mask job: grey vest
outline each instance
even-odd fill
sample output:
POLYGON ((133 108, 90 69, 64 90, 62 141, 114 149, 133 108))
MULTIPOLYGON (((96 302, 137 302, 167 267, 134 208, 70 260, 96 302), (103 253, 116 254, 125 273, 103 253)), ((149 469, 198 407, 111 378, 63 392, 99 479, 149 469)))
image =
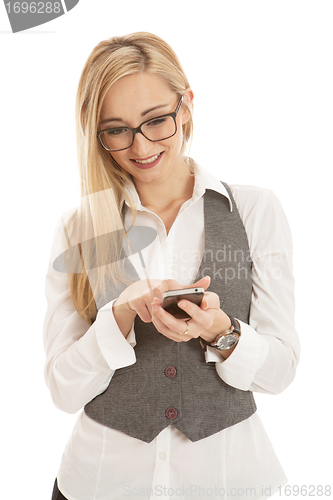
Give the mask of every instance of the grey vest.
MULTIPOLYGON (((144 324, 137 315, 135 323, 136 344, 135 348, 136 360, 135 364, 116 370, 106 391, 96 397, 84 407, 85 413, 93 419, 102 424, 121 431, 133 437, 150 443, 166 426, 173 425, 192 441, 200 440, 246 419, 257 411, 252 392, 239 390, 225 383, 216 372, 215 363, 206 363, 204 351, 198 339, 178 343, 166 338, 156 330, 152 323, 144 324)), ((228 185, 224 184, 228 191, 233 205, 231 213, 228 198, 214 191, 208 189, 204 196, 205 252, 195 281, 206 275, 211 275, 211 284, 209 290, 219 294, 222 309, 228 314, 248 324, 252 289, 251 269, 252 265, 246 233, 228 185)))

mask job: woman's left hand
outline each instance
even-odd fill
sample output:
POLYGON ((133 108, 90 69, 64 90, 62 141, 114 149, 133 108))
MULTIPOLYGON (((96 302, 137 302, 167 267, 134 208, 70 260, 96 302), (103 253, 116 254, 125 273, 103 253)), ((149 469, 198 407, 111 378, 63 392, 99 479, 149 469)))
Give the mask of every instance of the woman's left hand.
MULTIPOLYGON (((178 302, 178 306, 185 311, 192 318, 188 320, 177 319, 161 307, 161 301, 155 297, 152 303, 152 321, 157 330, 166 337, 177 342, 186 342, 194 338, 198 338, 199 336, 208 342, 213 342, 219 333, 230 328, 231 324, 230 318, 220 309, 220 300, 216 293, 205 291, 200 307, 184 298, 178 302)), ((209 276, 200 280, 200 285, 205 289, 209 287, 210 281, 209 276)), ((198 286, 196 283, 190 286, 198 286)))

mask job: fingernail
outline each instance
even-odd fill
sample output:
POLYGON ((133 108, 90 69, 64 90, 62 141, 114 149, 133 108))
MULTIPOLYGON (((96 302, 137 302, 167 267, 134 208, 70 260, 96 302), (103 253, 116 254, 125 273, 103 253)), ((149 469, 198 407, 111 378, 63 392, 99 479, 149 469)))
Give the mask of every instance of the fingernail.
POLYGON ((178 305, 182 308, 186 308, 187 306, 186 302, 185 301, 182 301, 178 302, 178 305))

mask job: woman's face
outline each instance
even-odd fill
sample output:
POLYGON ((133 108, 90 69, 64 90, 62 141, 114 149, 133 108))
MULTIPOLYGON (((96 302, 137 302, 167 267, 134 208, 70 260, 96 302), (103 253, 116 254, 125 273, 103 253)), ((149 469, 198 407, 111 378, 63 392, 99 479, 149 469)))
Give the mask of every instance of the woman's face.
MULTIPOLYGON (((160 77, 146 73, 124 76, 110 88, 104 100, 101 112, 100 121, 98 129, 103 130, 109 128, 125 126, 136 128, 143 122, 165 114, 174 112, 179 101, 179 96, 174 93, 160 77)), ((177 131, 173 137, 157 142, 151 142, 139 133, 135 134, 134 141, 131 147, 122 151, 110 152, 115 161, 125 170, 133 176, 133 180, 137 184, 141 182, 147 183, 165 180, 176 174, 177 169, 186 167, 181 152, 183 138, 182 125, 187 122, 190 117, 189 109, 184 102, 189 103, 193 98, 192 90, 187 89, 184 94, 184 101, 176 117, 177 131)))

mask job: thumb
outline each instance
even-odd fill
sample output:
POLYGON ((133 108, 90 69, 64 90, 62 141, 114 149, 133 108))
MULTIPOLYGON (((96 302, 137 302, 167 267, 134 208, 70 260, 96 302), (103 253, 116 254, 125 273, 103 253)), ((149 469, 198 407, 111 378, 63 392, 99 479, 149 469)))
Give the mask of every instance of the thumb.
POLYGON ((211 280, 210 276, 207 275, 195 283, 190 286, 193 287, 201 287, 205 290, 209 287, 211 280))

